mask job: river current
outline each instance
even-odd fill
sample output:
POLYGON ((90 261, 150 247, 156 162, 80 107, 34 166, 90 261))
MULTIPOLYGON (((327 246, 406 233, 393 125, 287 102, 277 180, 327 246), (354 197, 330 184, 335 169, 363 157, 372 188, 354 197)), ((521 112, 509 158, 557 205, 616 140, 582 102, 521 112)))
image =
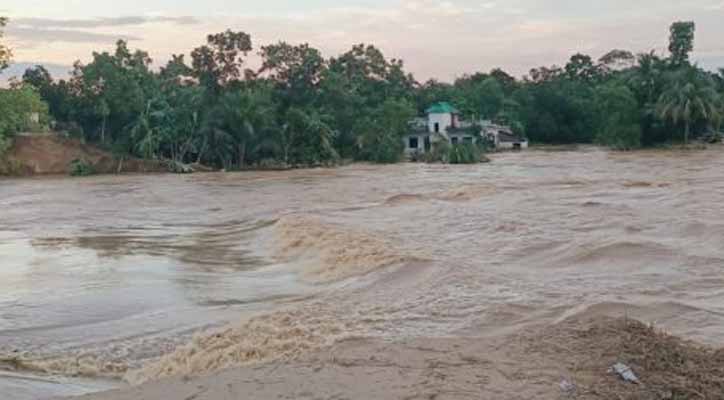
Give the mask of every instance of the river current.
POLYGON ((462 335, 495 336, 584 314, 629 315, 706 344, 724 345, 724 153, 719 149, 684 152, 672 151, 609 153, 592 147, 571 151, 534 151, 493 155, 493 163, 468 166, 412 164, 377 166, 360 164, 333 169, 187 175, 142 175, 0 180, 0 392, 5 400, 41 399, 89 392, 181 374, 201 374, 251 362, 290 358, 349 336, 372 336, 392 339, 462 335))

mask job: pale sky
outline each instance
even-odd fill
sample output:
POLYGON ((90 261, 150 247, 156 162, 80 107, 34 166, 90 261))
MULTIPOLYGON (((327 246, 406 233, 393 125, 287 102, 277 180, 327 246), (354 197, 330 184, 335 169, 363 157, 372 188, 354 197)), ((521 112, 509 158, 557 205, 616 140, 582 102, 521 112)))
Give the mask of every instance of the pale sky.
POLYGON ((7 39, 14 49, 16 62, 70 65, 76 60, 88 61, 93 50, 110 50, 118 37, 128 39, 132 48, 141 48, 150 52, 157 65, 163 63, 174 53, 186 53, 204 42, 205 35, 230 28, 251 34, 256 50, 260 45, 283 40, 292 43, 307 42, 329 56, 336 55, 361 42, 376 44, 390 58, 401 58, 420 81, 433 77, 448 81, 467 72, 488 71, 497 66, 519 76, 540 65, 564 64, 570 55, 580 51, 596 58, 614 47, 634 51, 665 50, 668 38, 668 27, 674 20, 694 20, 697 24, 696 61, 706 68, 724 67, 724 0, 477 0, 308 0, 300 1, 266 0, 261 1, 227 0, 2 0, 0 14, 11 17, 11 24, 7 29, 7 39))

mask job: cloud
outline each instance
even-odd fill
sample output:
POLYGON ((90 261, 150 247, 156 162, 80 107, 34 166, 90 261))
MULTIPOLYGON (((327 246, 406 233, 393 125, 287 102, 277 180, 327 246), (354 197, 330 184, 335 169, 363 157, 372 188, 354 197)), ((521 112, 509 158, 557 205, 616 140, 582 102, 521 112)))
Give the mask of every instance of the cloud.
POLYGON ((85 29, 115 27, 125 27, 142 25, 156 23, 169 23, 179 25, 192 25, 200 23, 197 18, 188 16, 184 17, 178 17, 156 16, 152 17, 144 16, 127 16, 123 17, 103 18, 81 19, 61 19, 39 18, 21 18, 13 19, 12 23, 20 28, 35 29, 85 29))
MULTIPOLYGON (((118 40, 137 41, 142 40, 143 29, 156 25, 165 26, 192 26, 201 22, 194 17, 144 16, 122 16, 124 17, 79 19, 27 18, 13 18, 6 30, 8 38, 17 49, 16 53, 30 50, 47 49, 50 45, 60 43, 84 44, 88 45, 88 55, 94 49, 90 49, 93 45, 113 43, 118 40)), ((57 62, 70 62, 74 60, 53 60, 57 62)))
POLYGON ((256 47, 281 40, 293 43, 307 42, 329 56, 338 55, 358 43, 371 43, 382 49, 388 57, 403 59, 407 67, 420 81, 433 77, 448 81, 467 72, 484 71, 499 67, 519 76, 540 65, 564 64, 571 55, 581 50, 596 58, 613 48, 627 49, 635 52, 666 48, 669 23, 681 19, 692 19, 697 21, 697 51, 694 56, 706 57, 707 64, 715 62, 724 52, 720 39, 724 33, 721 22, 722 0, 704 0, 696 7, 673 0, 643 0, 633 3, 629 0, 572 3, 568 0, 550 0, 545 2, 529 0, 391 0, 381 5, 369 6, 355 5, 339 0, 336 6, 299 8, 289 12, 263 13, 263 4, 249 9, 248 13, 199 17, 170 17, 162 11, 150 14, 139 11, 136 16, 109 18, 73 19, 16 18, 8 29, 8 37, 19 59, 69 64, 78 59, 86 62, 94 51, 111 50, 118 37, 131 40, 130 46, 148 50, 159 65, 176 53, 187 53, 204 42, 206 34, 230 29, 250 33, 256 47))
POLYGON ((8 37, 16 42, 21 43, 25 46, 32 47, 42 46, 49 43, 56 42, 79 43, 102 43, 113 42, 119 39, 130 40, 136 40, 139 38, 132 35, 100 33, 81 30, 57 29, 40 29, 17 27, 12 27, 7 30, 8 37))

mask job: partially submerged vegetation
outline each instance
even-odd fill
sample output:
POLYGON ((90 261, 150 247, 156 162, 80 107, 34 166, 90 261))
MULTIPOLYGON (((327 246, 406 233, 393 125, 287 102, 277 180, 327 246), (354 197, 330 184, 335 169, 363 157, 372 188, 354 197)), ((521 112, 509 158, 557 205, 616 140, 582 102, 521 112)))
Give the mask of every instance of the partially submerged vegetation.
POLYGON ((430 152, 418 154, 413 157, 413 161, 419 161, 429 163, 460 164, 474 164, 491 161, 485 155, 487 148, 482 141, 476 144, 470 143, 451 144, 446 142, 440 142, 433 145, 430 152))
MULTIPOLYGON (((691 64, 689 56, 694 47, 694 23, 678 22, 672 25, 668 57, 651 52, 636 55, 626 50, 613 50, 595 62, 589 55, 575 54, 564 67, 533 68, 523 79, 516 79, 502 70, 464 75, 451 84, 431 80, 421 84, 406 72, 402 60, 388 59, 373 45, 358 45, 341 55, 327 59, 314 47, 281 42, 260 47, 261 67, 254 70, 246 67, 246 58, 254 49, 250 34, 230 31, 208 36, 207 43, 191 51, 189 63, 184 55, 176 55, 156 72, 147 52, 129 49, 125 41, 118 41, 115 52, 94 53, 90 64, 76 63, 70 80, 54 80, 41 65, 29 70, 11 89, 0 91, 0 150, 5 149, 16 131, 34 128, 26 125, 33 114, 40 125, 49 123, 56 129, 122 156, 173 161, 174 165, 200 164, 231 170, 270 166, 281 168, 338 164, 342 159, 394 164, 402 159, 401 137, 409 128, 408 122, 435 101, 453 101, 469 120, 490 120, 510 126, 515 133, 540 144, 596 143, 623 151, 698 138, 711 142, 720 138, 724 69, 715 74, 691 64)), ((436 161, 459 163, 475 162, 482 155, 467 146, 454 146, 427 156, 436 161)), ((7 66, 11 52, 0 43, 0 70, 7 66)))
POLYGON ((70 170, 69 174, 72 176, 86 176, 93 175, 95 172, 92 164, 87 161, 83 159, 76 159, 70 162, 70 170))

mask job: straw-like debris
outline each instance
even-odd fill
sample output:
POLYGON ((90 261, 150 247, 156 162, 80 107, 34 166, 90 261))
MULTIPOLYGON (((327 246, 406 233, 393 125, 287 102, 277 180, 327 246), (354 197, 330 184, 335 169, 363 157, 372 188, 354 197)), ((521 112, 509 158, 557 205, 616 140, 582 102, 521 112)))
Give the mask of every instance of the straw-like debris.
POLYGON ((604 318, 582 324, 581 321, 571 320, 548 330, 535 343, 533 351, 545 353, 549 356, 558 358, 577 386, 576 399, 656 400, 687 400, 691 399, 718 400, 724 399, 724 349, 718 350, 683 340, 658 329, 633 320, 604 318), (610 372, 610 366, 620 362, 629 366, 639 378, 640 384, 633 384, 610 372))

